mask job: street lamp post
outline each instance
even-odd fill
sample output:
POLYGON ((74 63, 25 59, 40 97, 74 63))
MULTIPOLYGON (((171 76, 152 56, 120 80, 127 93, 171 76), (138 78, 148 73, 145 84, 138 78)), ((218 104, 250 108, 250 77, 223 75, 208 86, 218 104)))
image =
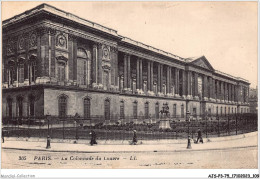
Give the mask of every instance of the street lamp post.
POLYGON ((49 130, 49 116, 50 116, 48 112, 46 115, 46 117, 48 124, 48 129, 47 134, 48 132, 47 139, 47 144, 46 149, 47 149, 51 148, 50 143, 51 142, 49 130))
POLYGON ((75 115, 75 126, 76 132, 75 139, 78 140, 79 139, 78 135, 78 131, 77 122, 78 118, 80 118, 79 114, 77 112, 75 115))
POLYGON ((206 109, 205 113, 205 117, 206 129, 206 138, 208 138, 207 127, 207 121, 208 115, 208 111, 206 109))
POLYGON ((191 140, 189 135, 189 131, 190 117, 190 113, 188 110, 186 113, 186 120, 188 128, 187 137, 188 140, 187 149, 191 149, 191 140))

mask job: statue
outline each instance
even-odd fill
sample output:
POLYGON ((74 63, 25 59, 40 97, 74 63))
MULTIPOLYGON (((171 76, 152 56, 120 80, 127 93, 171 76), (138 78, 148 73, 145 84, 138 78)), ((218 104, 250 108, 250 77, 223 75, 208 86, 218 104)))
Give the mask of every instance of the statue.
POLYGON ((170 116, 169 107, 167 103, 164 103, 161 111, 160 112, 161 114, 159 126, 159 129, 171 129, 170 122, 170 116))

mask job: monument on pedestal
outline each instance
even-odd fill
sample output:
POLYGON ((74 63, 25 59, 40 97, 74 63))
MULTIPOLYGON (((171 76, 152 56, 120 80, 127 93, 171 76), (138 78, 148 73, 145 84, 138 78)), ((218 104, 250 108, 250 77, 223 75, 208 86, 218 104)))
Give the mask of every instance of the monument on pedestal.
POLYGON ((159 129, 163 129, 163 130, 167 129, 171 129, 170 122, 170 117, 169 108, 167 103, 164 103, 161 111, 160 112, 161 116, 160 114, 160 118, 159 129))

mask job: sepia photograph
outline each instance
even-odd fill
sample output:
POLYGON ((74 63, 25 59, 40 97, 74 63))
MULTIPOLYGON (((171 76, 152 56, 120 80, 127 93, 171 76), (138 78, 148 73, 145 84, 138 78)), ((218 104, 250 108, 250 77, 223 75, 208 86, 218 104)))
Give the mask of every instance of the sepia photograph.
MULTIPOLYGON (((8 169, 258 169, 258 58, 258 2, 225 1, 219 2, 177 2, 114 2, 110 1, 96 2, 49 1, 45 2, 36 1, 26 2, 4 1, 1 6, 2 20, 2 76, 1 169, 8 169)), ((243 175, 242 178, 259 178, 259 173, 243 175)), ((230 178, 238 178, 235 173, 230 178)))

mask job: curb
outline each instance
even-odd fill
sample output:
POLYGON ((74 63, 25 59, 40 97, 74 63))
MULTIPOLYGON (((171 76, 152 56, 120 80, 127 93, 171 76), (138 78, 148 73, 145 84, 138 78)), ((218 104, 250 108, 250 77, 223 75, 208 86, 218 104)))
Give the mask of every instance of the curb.
POLYGON ((77 151, 61 150, 57 150, 39 149, 32 149, 18 148, 6 147, 2 147, 2 149, 16 150, 29 151, 44 151, 53 152, 57 152, 72 153, 70 152, 77 153, 136 153, 153 152, 187 152, 196 151, 194 152, 200 151, 204 151, 227 150, 237 149, 250 148, 259 147, 256 145, 252 145, 250 146, 232 147, 220 148, 202 149, 196 149, 176 150, 162 150, 144 151, 77 151))

